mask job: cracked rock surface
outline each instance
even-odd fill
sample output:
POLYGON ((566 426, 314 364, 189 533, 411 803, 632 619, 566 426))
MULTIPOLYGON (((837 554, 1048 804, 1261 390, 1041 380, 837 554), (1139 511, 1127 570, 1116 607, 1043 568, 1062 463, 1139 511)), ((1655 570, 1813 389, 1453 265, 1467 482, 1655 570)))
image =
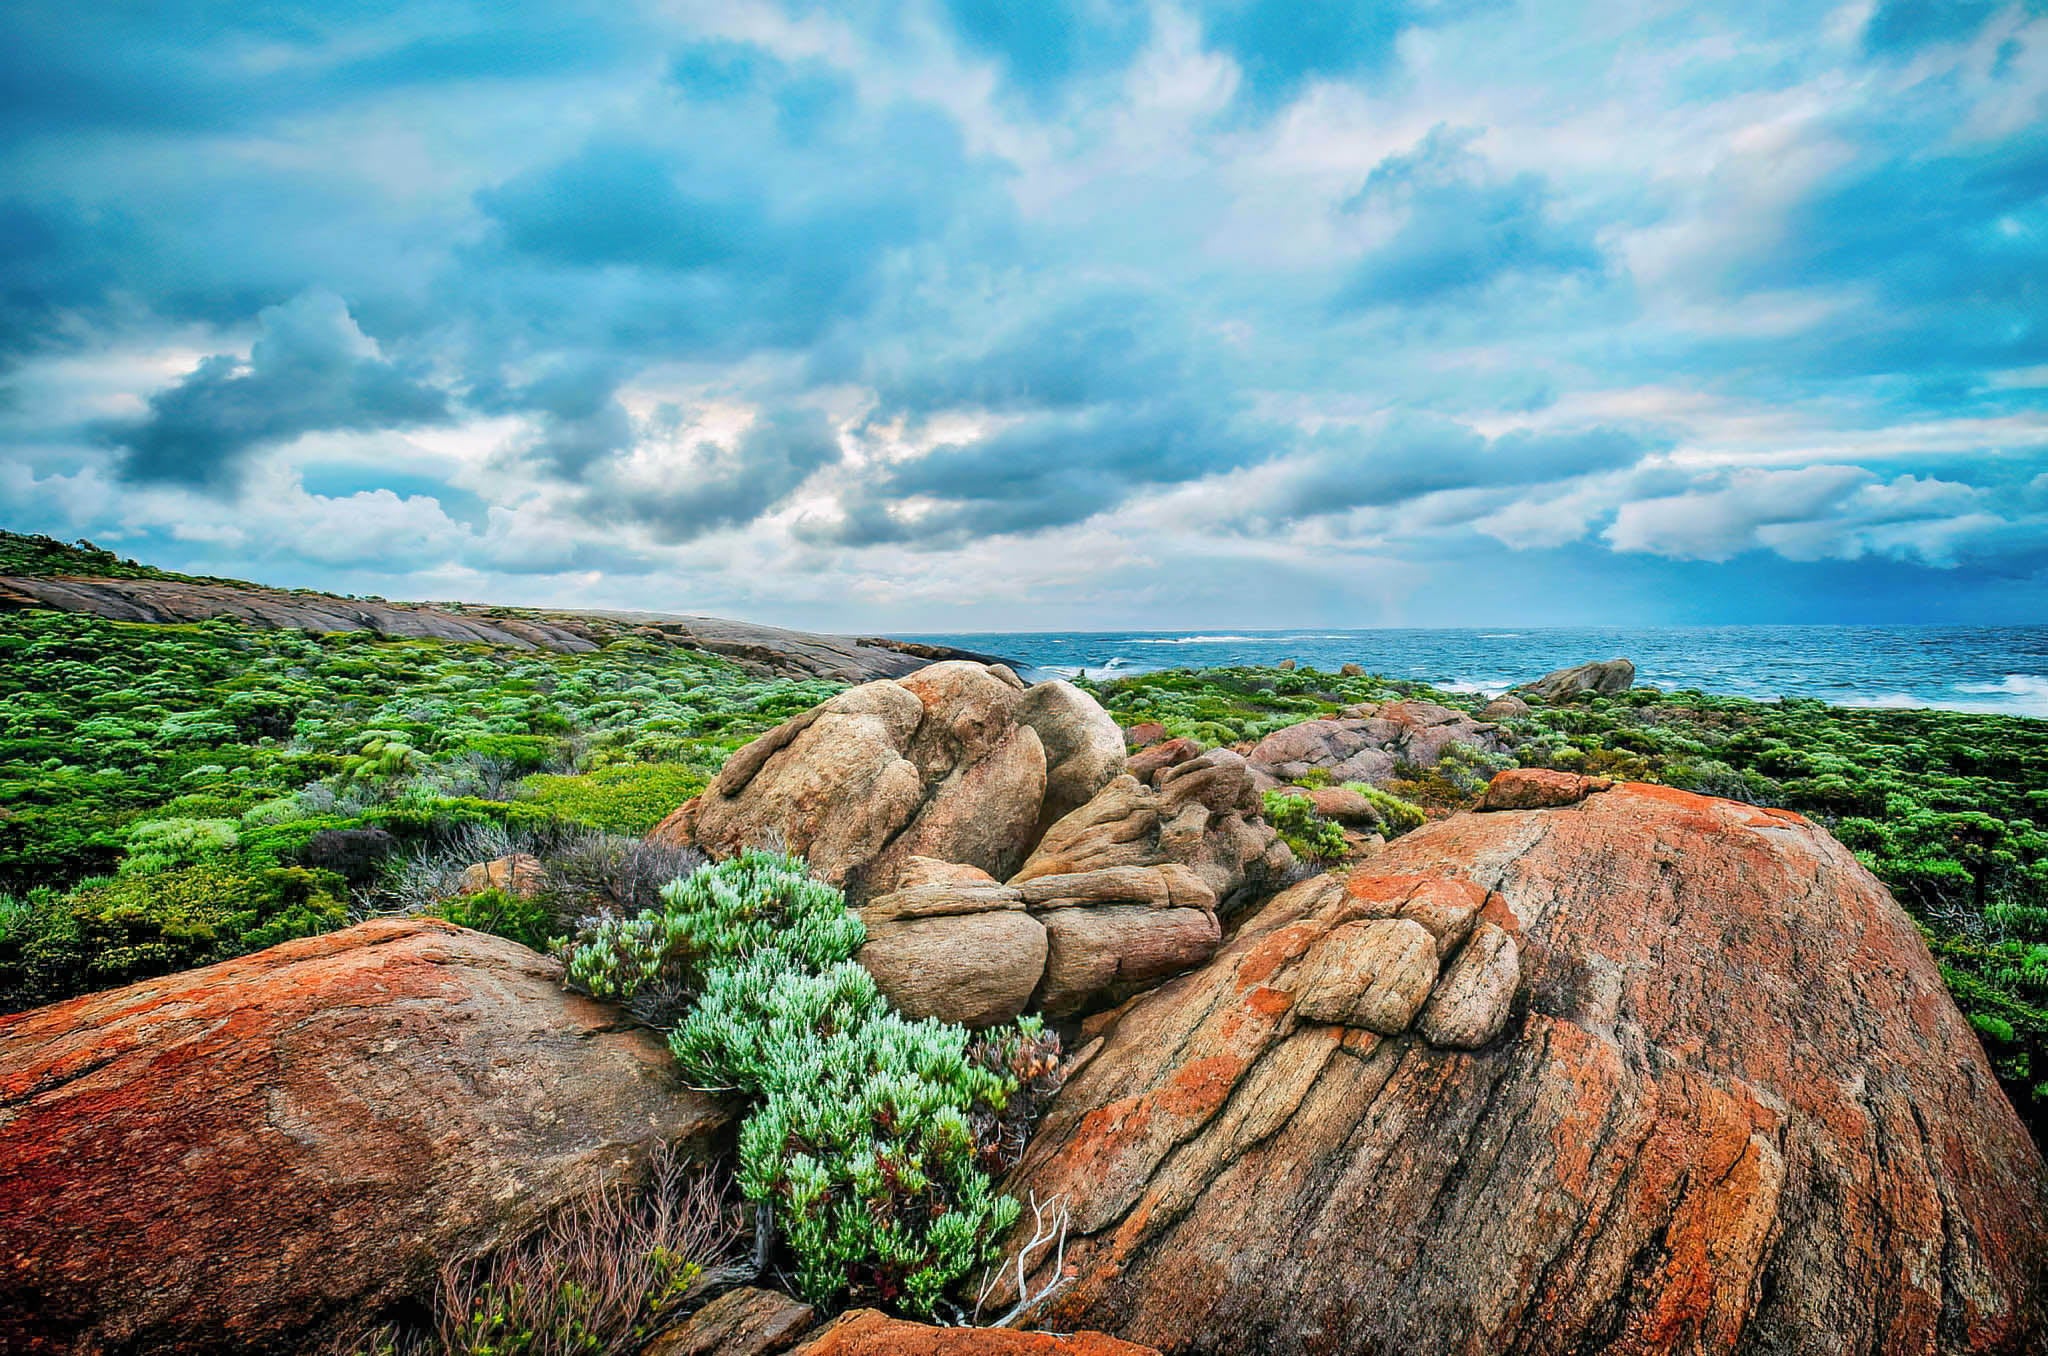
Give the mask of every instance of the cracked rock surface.
POLYGON ((2040 1352, 2048 1258, 2048 1171, 2005 1099, 1911 921, 1845 848, 1800 816, 1629 783, 1566 806, 1455 816, 1402 837, 1348 879, 1322 876, 1289 889, 1247 918, 1211 961, 1121 1008, 1077 1067, 1005 1188, 1022 1198, 1065 1196, 1074 1214, 1065 1259, 1075 1278, 1029 1320, 1038 1327, 1095 1327, 1170 1353, 2040 1352), (1398 1022, 1430 949, 1441 967, 1410 1026, 1398 1022))

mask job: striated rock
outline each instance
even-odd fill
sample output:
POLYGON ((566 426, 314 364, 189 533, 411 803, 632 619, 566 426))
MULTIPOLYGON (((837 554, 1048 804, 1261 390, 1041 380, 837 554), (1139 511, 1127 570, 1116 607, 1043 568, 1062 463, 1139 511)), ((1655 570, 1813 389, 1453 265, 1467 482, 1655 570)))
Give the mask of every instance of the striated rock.
POLYGON ((1015 870, 1034 841, 1046 787, 1046 756, 1037 731, 1020 720, 1021 693, 980 664, 954 660, 933 665, 907 677, 854 687, 763 735, 734 754, 702 795, 655 829, 655 840, 696 846, 718 858, 754 845, 775 844, 806 857, 815 873, 859 900, 891 890, 913 855, 977 866, 1000 879, 1015 870))
POLYGON ((890 1318, 874 1310, 858 1310, 844 1316, 795 1351, 794 1356, 1161 1356, 1155 1349, 1122 1341, 1097 1332, 1045 1333, 993 1328, 938 1328, 890 1318))
POLYGON ((998 883, 981 868, 912 856, 900 874, 897 888, 875 898, 857 910, 870 927, 887 920, 958 915, 1024 907, 1024 892, 1017 887, 998 883))
POLYGON ((1631 783, 1559 809, 1452 816, 1393 842, 1350 879, 1311 878, 1251 914, 1214 958, 1086 1029, 1100 1039, 1046 1116, 1006 1190, 1070 1202, 1072 1284, 1027 1319, 1048 1328, 1098 1327, 1178 1353, 2040 1351, 2048 1325, 2048 1170, 2010 1107, 1912 923, 1848 851, 1798 816, 1631 783), (1396 1037, 1306 1018, 1300 1002, 1337 969, 1327 949, 1364 921, 1465 915, 1464 939, 1441 953, 1442 973, 1415 1027, 1396 1037))
POLYGON ((1202 745, 1193 739, 1182 737, 1155 743, 1126 759, 1125 770, 1145 784, 1151 785, 1160 771, 1193 760, 1203 753, 1202 745))
POLYGON ((1555 701, 1586 692, 1609 695, 1627 691, 1634 685, 1635 665, 1625 657, 1606 661, 1595 661, 1555 671, 1523 687, 1519 690, 1547 701, 1555 701))
POLYGON ((1109 905, 1089 908, 1061 908, 1042 915, 1049 951, 1036 1006, 1050 1017, 1067 1017, 1094 1007, 1110 1006, 1208 958, 1220 943, 1220 927, 1213 912, 1186 908, 1153 909, 1142 905, 1109 905))
POLYGON ((1461 744, 1491 755, 1508 751, 1507 739, 1496 727, 1473 719, 1468 713, 1421 700, 1351 706, 1340 718, 1305 721, 1267 735, 1246 757, 1268 787, 1297 781, 1313 769, 1325 769, 1334 783, 1361 782, 1379 786, 1391 780, 1399 763, 1425 768, 1436 764, 1452 744, 1461 744))
POLYGON ((1460 1049, 1478 1049, 1494 1039, 1505 1026, 1520 979, 1519 950, 1512 933, 1494 923, 1482 923, 1475 928, 1454 963, 1436 985, 1420 1015, 1418 1029, 1424 1039, 1437 1046, 1460 1049))
POLYGON ((1391 1036, 1406 1030, 1429 996, 1438 976, 1437 939, 1419 923, 1407 918, 1361 920, 1333 928, 1310 947, 1293 976, 1295 1012, 1304 1020, 1339 1023, 1391 1036))
POLYGON ((637 1170, 657 1142, 706 1139, 726 1121, 719 1104, 680 1085, 658 1037, 620 1024, 616 1011, 561 990, 558 964, 515 944, 428 918, 378 920, 208 967, 0 1018, 0 1316, 0 1350, 24 1355, 78 1351, 181 1353, 285 1352, 428 1286, 438 1268, 516 1241, 554 1209, 637 1170))
POLYGON ((1088 801, 1124 769, 1125 745, 1121 728, 1102 706, 1071 683, 1054 680, 1039 683, 1025 692, 1017 718, 1038 732, 1047 765, 1044 798, 1036 828, 1038 832, 1088 801))
POLYGON ((548 871, 539 858, 527 853, 515 853, 486 862, 476 863, 464 869, 457 886, 462 894, 474 894, 494 889, 523 898, 533 898, 548 891, 551 883, 548 871))
POLYGON ((1576 804, 1592 794, 1610 789, 1615 784, 1607 777, 1590 777, 1558 770, 1535 768, 1517 768, 1502 771, 1493 778, 1482 795, 1477 808, 1482 811, 1539 809, 1576 804))
POLYGON ((647 1344, 638 1356, 776 1356, 792 1347, 816 1326, 815 1309, 781 1292, 753 1287, 743 1287, 726 1292, 647 1344))
POLYGON ((1479 718, 1483 721, 1497 721, 1522 718, 1530 715, 1532 710, 1528 702, 1511 692, 1490 700, 1479 712, 1479 718))
POLYGON ((1214 911, 1219 901, 1211 885, 1189 867, 1174 861, 1155 866, 1118 866, 1070 874, 1039 876, 1005 888, 1015 890, 1025 907, 1048 910, 1093 903, 1120 902, 1140 904, 1152 908, 1181 907, 1214 911))
POLYGON ((1026 1009, 1048 964, 1048 929, 1036 918, 1019 910, 998 910, 960 915, 869 922, 868 940, 855 956, 899 1009, 911 1018, 935 1017, 973 1027, 984 1027, 1010 1021, 1026 1009))
POLYGON ((1293 865, 1292 854, 1260 817, 1260 801, 1243 758, 1226 750, 1213 750, 1195 759, 1158 770, 1150 788, 1129 775, 1118 777, 1086 805, 1054 824, 1010 882, 1020 885, 1040 877, 1090 872, 1106 868, 1181 863, 1204 880, 1226 913, 1243 898, 1283 876, 1293 865))

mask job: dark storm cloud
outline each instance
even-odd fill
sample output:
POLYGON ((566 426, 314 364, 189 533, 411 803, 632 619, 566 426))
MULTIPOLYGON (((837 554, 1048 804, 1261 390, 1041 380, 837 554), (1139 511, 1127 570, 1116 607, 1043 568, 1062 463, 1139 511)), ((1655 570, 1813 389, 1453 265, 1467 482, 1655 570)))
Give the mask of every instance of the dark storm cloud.
POLYGON ((339 297, 316 291, 260 313, 260 332, 246 361, 227 354, 205 358, 185 379, 151 397, 143 419, 107 426, 104 436, 125 451, 120 470, 126 479, 216 488, 232 485, 253 450, 321 431, 372 431, 445 422, 451 415, 444 393, 375 354, 339 297))

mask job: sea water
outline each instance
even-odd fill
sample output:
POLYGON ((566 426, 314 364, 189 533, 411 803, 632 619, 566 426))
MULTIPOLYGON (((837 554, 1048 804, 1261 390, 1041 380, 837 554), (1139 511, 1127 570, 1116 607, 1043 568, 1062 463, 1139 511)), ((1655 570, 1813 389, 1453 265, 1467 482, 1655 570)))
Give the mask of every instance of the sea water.
POLYGON ((1047 675, 1107 677, 1161 669, 1276 664, 1285 659, 1326 671, 1356 662, 1369 672, 1424 681, 1449 690, 1495 694, 1550 671, 1590 660, 1627 657, 1637 665, 1637 684, 1669 690, 1691 689, 1761 699, 1808 696, 1842 706, 1917 707, 2048 717, 2048 627, 1773 626, 1636 628, 1416 629, 1242 631, 986 633, 908 637, 1001 656, 1047 675))

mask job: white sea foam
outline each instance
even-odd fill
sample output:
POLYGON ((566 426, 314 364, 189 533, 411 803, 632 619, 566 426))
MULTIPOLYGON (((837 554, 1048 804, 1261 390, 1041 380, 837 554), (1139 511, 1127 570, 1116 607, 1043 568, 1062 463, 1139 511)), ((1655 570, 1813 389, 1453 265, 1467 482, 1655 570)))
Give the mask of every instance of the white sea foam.
POLYGON ((1168 645, 1234 643, 1277 643, 1284 638, 1251 636, 1247 635, 1196 635, 1168 638, 1132 638, 1132 643, 1168 645))
POLYGON ((1956 683, 1952 691, 1970 696, 1964 698, 1932 697, 1906 692, 1863 694, 1842 699, 1839 704, 1844 706, 1885 709, 1929 708, 1970 713, 2048 717, 2048 676, 2025 674, 2009 674, 1997 682, 1956 683))

